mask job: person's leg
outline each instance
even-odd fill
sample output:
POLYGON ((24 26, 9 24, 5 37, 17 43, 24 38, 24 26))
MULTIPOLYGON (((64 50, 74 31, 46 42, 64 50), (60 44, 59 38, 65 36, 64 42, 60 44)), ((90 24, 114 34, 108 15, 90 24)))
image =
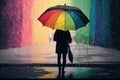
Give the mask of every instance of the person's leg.
POLYGON ((61 54, 58 53, 57 55, 58 67, 60 73, 61 70, 61 54))
POLYGON ((62 72, 66 72, 64 71, 66 64, 66 54, 63 54, 63 61, 62 68, 62 72))

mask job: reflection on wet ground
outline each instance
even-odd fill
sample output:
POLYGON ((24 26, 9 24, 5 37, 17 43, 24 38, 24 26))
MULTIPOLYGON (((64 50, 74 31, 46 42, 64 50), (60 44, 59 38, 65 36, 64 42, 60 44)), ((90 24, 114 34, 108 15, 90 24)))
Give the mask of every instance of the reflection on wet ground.
MULTIPOLYGON (((77 47, 75 44, 71 45, 71 49, 73 53, 74 57, 74 61, 73 59, 74 64, 79 64, 76 66, 77 65, 71 66, 67 66, 65 70, 66 71, 65 74, 59 74, 58 72, 56 56, 55 51, 55 45, 43 44, 38 44, 40 45, 25 46, 25 47, 6 49, 0 50, 0 79, 14 79, 18 78, 23 79, 25 78, 30 79, 50 79, 48 78, 56 79, 60 78, 71 79, 82 79, 93 78, 91 79, 100 78, 120 78, 120 68, 119 70, 120 64, 120 51, 112 49, 105 48, 96 46, 88 46, 88 53, 86 53, 86 45, 77 47), (25 65, 19 65, 22 64, 27 64, 27 66, 25 65), (3 64, 7 64, 8 65, 3 65, 3 64), (54 65, 51 65, 52 64, 54 65), (114 67, 115 66, 117 67, 114 67)), ((67 65, 71 63, 69 61, 67 58, 67 65)))
MULTIPOLYGON (((55 63, 56 65, 57 61, 56 58, 57 56, 55 52, 55 44, 49 45, 51 44, 37 44, 39 45, 34 45, 21 47, 17 48, 13 48, 0 50, 0 63, 6 63, 17 64, 21 64, 38 63, 55 63)), ((89 45, 89 46, 87 50, 86 45, 81 45, 78 47, 77 48, 76 44, 72 44, 71 46, 71 50, 73 54, 74 57, 73 62, 76 63, 80 63, 84 62, 82 63, 89 62, 116 62, 120 61, 120 51, 112 49, 100 47, 99 46, 95 46, 89 45), (87 52, 88 49, 88 53, 87 52)), ((67 58, 67 63, 70 63, 68 59, 67 58)))
POLYGON ((67 71, 64 74, 62 73, 59 74, 57 69, 59 68, 55 67, 32 67, 28 66, 22 67, 17 66, 15 67, 9 67, 5 66, 7 67, 0 67, 0 78, 3 79, 73 79, 71 78, 76 79, 97 79, 104 78, 109 79, 113 78, 117 79, 115 78, 120 78, 120 68, 114 68, 110 67, 112 68, 95 67, 91 68, 92 67, 88 68, 90 67, 66 67, 65 71, 67 71))

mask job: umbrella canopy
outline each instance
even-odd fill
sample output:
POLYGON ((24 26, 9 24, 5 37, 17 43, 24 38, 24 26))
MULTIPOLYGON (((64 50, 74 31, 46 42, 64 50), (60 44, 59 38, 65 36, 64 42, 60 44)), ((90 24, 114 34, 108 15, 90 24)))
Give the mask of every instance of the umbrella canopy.
POLYGON ((65 30, 63 31, 68 30, 75 30, 82 27, 83 26, 85 26, 89 21, 89 20, 79 8, 71 6, 63 5, 56 5, 58 6, 51 7, 46 10, 38 19, 44 26, 47 26, 53 29, 56 29, 65 30))

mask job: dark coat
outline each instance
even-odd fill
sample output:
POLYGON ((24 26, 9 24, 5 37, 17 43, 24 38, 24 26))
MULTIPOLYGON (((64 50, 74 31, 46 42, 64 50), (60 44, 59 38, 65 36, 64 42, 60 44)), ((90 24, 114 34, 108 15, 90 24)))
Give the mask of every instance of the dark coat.
POLYGON ((56 30, 55 34, 54 35, 54 41, 56 41, 56 53, 60 53, 67 54, 67 47, 70 45, 68 44, 72 42, 72 39, 69 31, 56 30))

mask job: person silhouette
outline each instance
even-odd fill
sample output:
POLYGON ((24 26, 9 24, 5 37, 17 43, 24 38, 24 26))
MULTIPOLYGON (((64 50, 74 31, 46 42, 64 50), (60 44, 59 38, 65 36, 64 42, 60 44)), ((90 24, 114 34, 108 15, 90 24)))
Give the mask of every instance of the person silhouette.
POLYGON ((61 68, 62 66, 62 73, 65 73, 64 69, 65 69, 66 64, 66 60, 67 50, 69 46, 69 43, 73 42, 72 41, 72 39, 69 31, 57 30, 56 30, 54 35, 53 40, 56 41, 56 51, 57 55, 58 69, 60 74, 61 72, 61 68), (61 55, 62 55, 63 62, 61 66, 61 55))

